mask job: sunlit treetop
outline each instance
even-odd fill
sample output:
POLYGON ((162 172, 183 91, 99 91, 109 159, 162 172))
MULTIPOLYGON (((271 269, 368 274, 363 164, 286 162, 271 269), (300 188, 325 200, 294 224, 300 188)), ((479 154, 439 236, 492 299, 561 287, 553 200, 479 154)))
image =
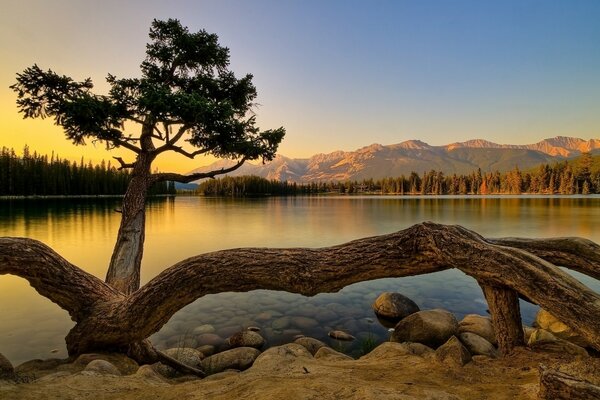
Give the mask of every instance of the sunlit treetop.
MULTIPOLYGON (((261 131, 257 126, 253 108, 257 93, 250 74, 238 79, 229 68, 229 49, 220 45, 216 34, 210 34, 203 30, 192 33, 177 20, 171 19, 165 21, 154 20, 151 25, 145 59, 141 65, 141 76, 137 78, 119 78, 110 74, 106 77, 110 88, 108 95, 93 94, 93 83, 89 78, 80 82, 34 65, 17 74, 17 82, 10 87, 18 94, 17 106, 25 118, 53 118, 56 124, 63 127, 67 137, 78 145, 85 144, 87 139, 104 143, 108 149, 124 147, 138 154, 148 154, 153 158, 165 151, 174 151, 191 158, 201 154, 210 154, 217 157, 236 159, 239 165, 246 160, 260 159, 267 161, 272 159, 285 133, 284 128, 261 131), (124 132, 127 120, 142 125, 138 133, 124 132), (195 148, 188 152, 180 145, 183 139, 195 148)), ((135 163, 128 164, 120 160, 122 168, 133 168, 135 163)), ((191 181, 186 177, 181 181, 191 181)))

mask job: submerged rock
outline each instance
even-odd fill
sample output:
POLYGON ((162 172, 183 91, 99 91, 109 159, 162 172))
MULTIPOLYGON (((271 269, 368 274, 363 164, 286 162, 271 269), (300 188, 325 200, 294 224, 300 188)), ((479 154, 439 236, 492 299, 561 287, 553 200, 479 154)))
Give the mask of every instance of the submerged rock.
POLYGON ((333 330, 328 332, 328 336, 334 339, 342 341, 352 341, 356 338, 348 333, 338 330, 333 330))
POLYGON ((372 306, 373 310, 378 317, 397 322, 398 321, 420 310, 416 303, 407 297, 399 293, 391 292, 384 292, 378 296, 372 306))
POLYGON ((391 341, 400 342, 417 342, 435 348, 446 342, 451 337, 457 333, 458 327, 458 322, 452 313, 442 309, 435 309, 433 310, 420 311, 410 315, 399 322, 394 329, 391 337, 391 341))
POLYGON ((232 348, 241 347, 252 347, 258 349, 262 348, 265 344, 265 340, 258 332, 248 330, 244 330, 236 333, 229 338, 228 341, 232 348))

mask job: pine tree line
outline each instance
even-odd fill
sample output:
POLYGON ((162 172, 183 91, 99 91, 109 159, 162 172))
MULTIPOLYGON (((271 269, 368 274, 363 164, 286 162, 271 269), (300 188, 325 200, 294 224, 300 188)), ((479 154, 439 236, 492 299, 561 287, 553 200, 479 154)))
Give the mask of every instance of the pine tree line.
MULTIPOLYGON (((87 195, 121 195, 125 192, 130 176, 127 171, 119 170, 103 160, 100 164, 93 165, 91 161, 85 162, 83 157, 79 163, 60 158, 53 154, 49 157, 32 152, 25 145, 22 156, 18 156, 12 148, 3 147, 0 151, 0 196, 49 196, 58 195, 62 196, 87 195)), ((152 194, 175 194, 175 188, 172 182, 163 182, 152 188, 152 194)))
POLYGON ((600 156, 593 157, 588 152, 575 159, 561 162, 552 165, 544 164, 532 171, 524 172, 516 168, 505 173, 495 172, 483 173, 480 169, 468 175, 446 175, 442 172, 433 170, 426 172, 420 175, 413 171, 408 177, 403 175, 395 178, 369 179, 339 182, 318 182, 299 184, 266 179, 255 176, 227 177, 202 182, 196 191, 200 194, 211 196, 228 196, 235 197, 269 195, 293 195, 326 193, 359 194, 440 195, 491 194, 585 194, 600 193, 600 156))

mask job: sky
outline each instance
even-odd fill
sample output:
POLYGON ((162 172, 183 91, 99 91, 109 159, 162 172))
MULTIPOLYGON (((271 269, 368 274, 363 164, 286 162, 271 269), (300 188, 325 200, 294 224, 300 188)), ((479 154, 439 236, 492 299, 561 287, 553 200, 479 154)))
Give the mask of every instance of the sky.
MULTIPOLYGON (((73 146, 50 120, 23 120, 16 110, 16 95, 7 87, 15 82, 16 73, 33 64, 80 80, 91 76, 99 93, 105 93, 107 72, 120 77, 138 77, 152 19, 177 18, 192 31, 203 29, 218 35, 221 44, 230 48, 231 68, 240 76, 252 72, 258 92, 258 123, 263 130, 283 126, 288 130, 278 153, 291 157, 303 157, 340 150, 350 151, 373 143, 392 144, 415 138, 436 146, 480 137, 500 143, 525 144, 560 135, 587 139, 600 137, 600 0, 531 1, 431 0, 324 1, 302 0, 127 0, 2 0, 0 23, 0 146, 14 147, 19 152, 25 144, 43 154, 53 151, 66 158, 98 161, 116 155, 105 151, 102 145, 73 146)), ((158 169, 184 172, 209 163, 211 159, 189 160, 177 154, 156 160, 158 169)))

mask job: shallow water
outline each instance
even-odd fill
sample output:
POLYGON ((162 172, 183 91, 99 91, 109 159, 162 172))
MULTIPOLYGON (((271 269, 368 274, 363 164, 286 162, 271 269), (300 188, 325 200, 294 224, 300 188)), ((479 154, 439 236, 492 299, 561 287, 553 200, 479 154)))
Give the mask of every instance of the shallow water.
MULTIPOLYGON (((426 220, 449 224, 459 224, 489 237, 512 236, 532 237, 581 236, 600 243, 600 196, 476 196, 460 197, 329 196, 311 197, 247 199, 226 199, 187 197, 155 199, 149 203, 142 281, 146 282, 165 268, 184 258, 205 252, 228 248, 253 246, 270 247, 327 246, 362 237, 393 232, 426 220)), ((213 331, 223 339, 240 328, 252 325, 260 327, 269 344, 282 343, 301 333, 319 338, 348 353, 358 355, 370 341, 387 340, 388 331, 374 317, 370 306, 380 292, 398 291, 413 299, 422 309, 442 307, 454 312, 459 318, 468 313, 486 314, 486 305, 481 291, 473 279, 455 269, 423 276, 379 280, 351 285, 336 293, 324 293, 310 298, 294 294, 261 290, 247 293, 224 293, 206 296, 182 309, 151 339, 160 347, 171 347, 183 344, 197 344, 198 333, 213 331), (344 329, 359 337, 354 343, 343 343, 327 339, 329 329, 344 329)), ((104 277, 118 228, 120 215, 112 210, 120 207, 117 199, 0 201, 0 236, 26 236, 45 242, 70 261, 99 277, 104 277)), ((73 325, 66 312, 39 295, 23 279, 3 275, 0 279, 0 351, 16 364, 29 359, 67 356, 63 338, 73 325)), ((522 312, 525 322, 531 322, 537 309, 533 306, 522 302, 522 312)), ((575 274, 589 286, 600 293, 600 282, 575 274)), ((215 336, 203 336, 207 340, 214 340, 215 336)))

